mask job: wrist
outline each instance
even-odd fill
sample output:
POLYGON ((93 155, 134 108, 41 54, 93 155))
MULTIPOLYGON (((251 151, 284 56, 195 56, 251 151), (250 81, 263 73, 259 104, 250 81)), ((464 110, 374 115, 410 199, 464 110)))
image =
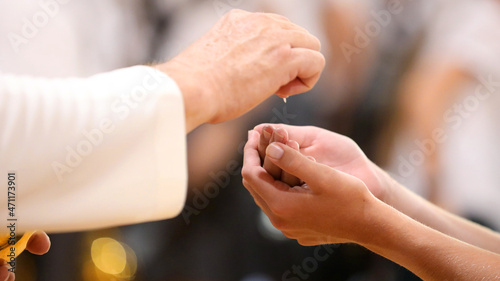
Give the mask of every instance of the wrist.
POLYGON ((379 232, 384 231, 383 226, 386 222, 384 220, 384 212, 387 212, 387 207, 391 208, 374 196, 371 196, 365 200, 362 217, 358 220, 358 224, 359 228, 355 231, 357 235, 352 240, 352 242, 368 248, 367 246, 378 243, 377 241, 377 235, 385 236, 379 232))
POLYGON ((393 206, 395 199, 395 193, 397 192, 398 188, 397 189, 398 184, 388 173, 372 162, 370 162, 373 170, 376 175, 377 179, 380 186, 378 194, 374 194, 377 198, 389 206, 393 206))
MULTIPOLYGON (((414 221, 403 213, 387 203, 380 200, 380 199, 373 197, 373 200, 368 200, 365 207, 365 211, 363 220, 364 228, 355 242, 371 250, 380 254, 380 253, 374 249, 380 248, 390 248, 394 243, 398 245, 398 237, 401 238, 401 236, 414 221)), ((387 197, 391 197, 389 194, 387 197)))
POLYGON ((215 107, 210 97, 210 87, 202 82, 202 78, 188 67, 175 60, 155 66, 155 68, 161 71, 174 80, 182 93, 183 99, 186 123, 186 131, 188 133, 197 127, 212 120, 215 115, 215 107))

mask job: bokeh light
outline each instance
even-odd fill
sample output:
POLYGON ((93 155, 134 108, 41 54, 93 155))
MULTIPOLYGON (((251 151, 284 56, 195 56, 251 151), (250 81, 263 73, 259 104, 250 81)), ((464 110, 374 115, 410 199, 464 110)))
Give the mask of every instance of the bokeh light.
POLYGON ((115 275, 121 273, 125 269, 126 263, 126 254, 125 250, 121 244, 115 240, 111 238, 98 238, 92 243, 91 250, 91 254, 92 260, 97 268, 106 273, 115 275))
POLYGON ((93 279, 104 280, 133 280, 137 269, 137 259, 134 251, 127 245, 109 237, 104 237, 93 240, 91 247, 91 258, 94 270, 93 279))

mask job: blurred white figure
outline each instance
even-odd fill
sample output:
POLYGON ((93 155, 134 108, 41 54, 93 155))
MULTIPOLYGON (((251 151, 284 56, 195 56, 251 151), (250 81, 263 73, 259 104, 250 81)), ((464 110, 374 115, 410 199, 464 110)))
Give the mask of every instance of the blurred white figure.
POLYGON ((437 22, 436 27, 431 35, 428 50, 428 57, 452 62, 466 69, 476 81, 464 86, 458 94, 454 104, 463 104, 465 114, 455 114, 456 119, 448 123, 446 128, 449 134, 449 140, 444 143, 441 156, 443 173, 438 180, 443 190, 439 197, 447 201, 451 208, 460 214, 484 220, 500 231, 500 174, 497 169, 500 165, 500 109, 500 64, 500 29, 500 2, 487 0, 471 1, 462 0, 460 1, 445 1, 442 17, 437 22), (478 104, 470 103, 466 104, 466 97, 474 95, 478 85, 490 80, 497 83, 488 85, 491 89, 483 87, 482 92, 486 93, 493 90, 484 100, 477 100, 478 104))
POLYGON ((140 1, 99 1, 95 0, 81 1, 54 1, 50 0, 40 1, 19 0, 14 3, 9 1, 0 1, 0 11, 2 11, 2 22, 0 29, 0 70, 14 74, 22 74, 52 78, 50 77, 86 76, 144 62, 148 58, 150 39, 152 35, 144 14, 144 4, 140 1))
MULTIPOLYGON (((497 145, 500 141, 500 120, 499 116, 500 100, 497 93, 492 93, 486 100, 464 106, 464 101, 467 96, 474 96, 478 86, 489 80, 496 82, 500 81, 500 68, 497 63, 500 59, 500 32, 498 28, 500 21, 500 4, 496 1, 487 0, 473 1, 460 0, 456 1, 442 0, 434 3, 435 17, 428 27, 421 52, 418 57, 417 68, 422 67, 420 71, 428 69, 430 77, 420 76, 420 80, 422 89, 420 95, 425 102, 436 103, 440 110, 431 121, 432 125, 426 124, 428 130, 444 128, 446 140, 438 146, 437 154, 431 165, 437 168, 434 175, 429 175, 425 165, 409 159, 411 153, 421 152, 426 158, 431 157, 413 142, 430 136, 415 135, 413 130, 421 125, 411 124, 398 135, 391 166, 392 173, 399 181, 423 195, 430 195, 435 191, 438 202, 461 215, 481 219, 500 230, 500 203, 500 174, 496 171, 500 163, 500 150, 497 145), (450 89, 435 88, 439 92, 433 93, 434 97, 427 94, 425 84, 432 83, 432 73, 438 73, 441 66, 449 70, 463 73, 462 77, 450 82, 450 89), (404 161, 410 168, 402 168, 404 161), (456 106, 465 107, 460 112, 456 106), (428 187, 437 189, 430 191, 428 187)), ((423 121, 426 113, 424 108, 420 113, 423 121)), ((436 104, 428 104, 430 114, 435 114, 430 111, 436 104)), ((495 85, 489 82, 488 89, 495 85)))

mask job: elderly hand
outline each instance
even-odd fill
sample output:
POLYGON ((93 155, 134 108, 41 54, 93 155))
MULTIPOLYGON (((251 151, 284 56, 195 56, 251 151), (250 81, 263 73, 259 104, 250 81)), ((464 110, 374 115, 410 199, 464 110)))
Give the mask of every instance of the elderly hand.
POLYGON ((245 113, 275 93, 281 97, 286 97, 310 90, 318 80, 325 64, 325 59, 321 53, 319 40, 304 29, 292 23, 284 17, 275 14, 251 13, 239 10, 233 10, 220 19, 211 30, 191 46, 169 62, 157 66, 158 69, 165 72, 177 82, 184 96, 188 132, 205 122, 216 123, 235 118, 245 113))

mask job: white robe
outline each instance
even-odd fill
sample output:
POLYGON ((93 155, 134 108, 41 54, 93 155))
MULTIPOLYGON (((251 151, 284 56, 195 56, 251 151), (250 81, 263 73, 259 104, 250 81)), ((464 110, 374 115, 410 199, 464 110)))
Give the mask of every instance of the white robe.
POLYGON ((78 231, 158 220, 174 217, 181 211, 185 201, 187 181, 187 174, 184 109, 181 92, 173 80, 159 71, 147 66, 135 66, 97 75, 84 79, 44 79, 22 76, 0 74, 0 218, 6 226, 9 213, 7 208, 8 172, 16 172, 15 209, 17 232, 39 229, 51 232, 78 231))

